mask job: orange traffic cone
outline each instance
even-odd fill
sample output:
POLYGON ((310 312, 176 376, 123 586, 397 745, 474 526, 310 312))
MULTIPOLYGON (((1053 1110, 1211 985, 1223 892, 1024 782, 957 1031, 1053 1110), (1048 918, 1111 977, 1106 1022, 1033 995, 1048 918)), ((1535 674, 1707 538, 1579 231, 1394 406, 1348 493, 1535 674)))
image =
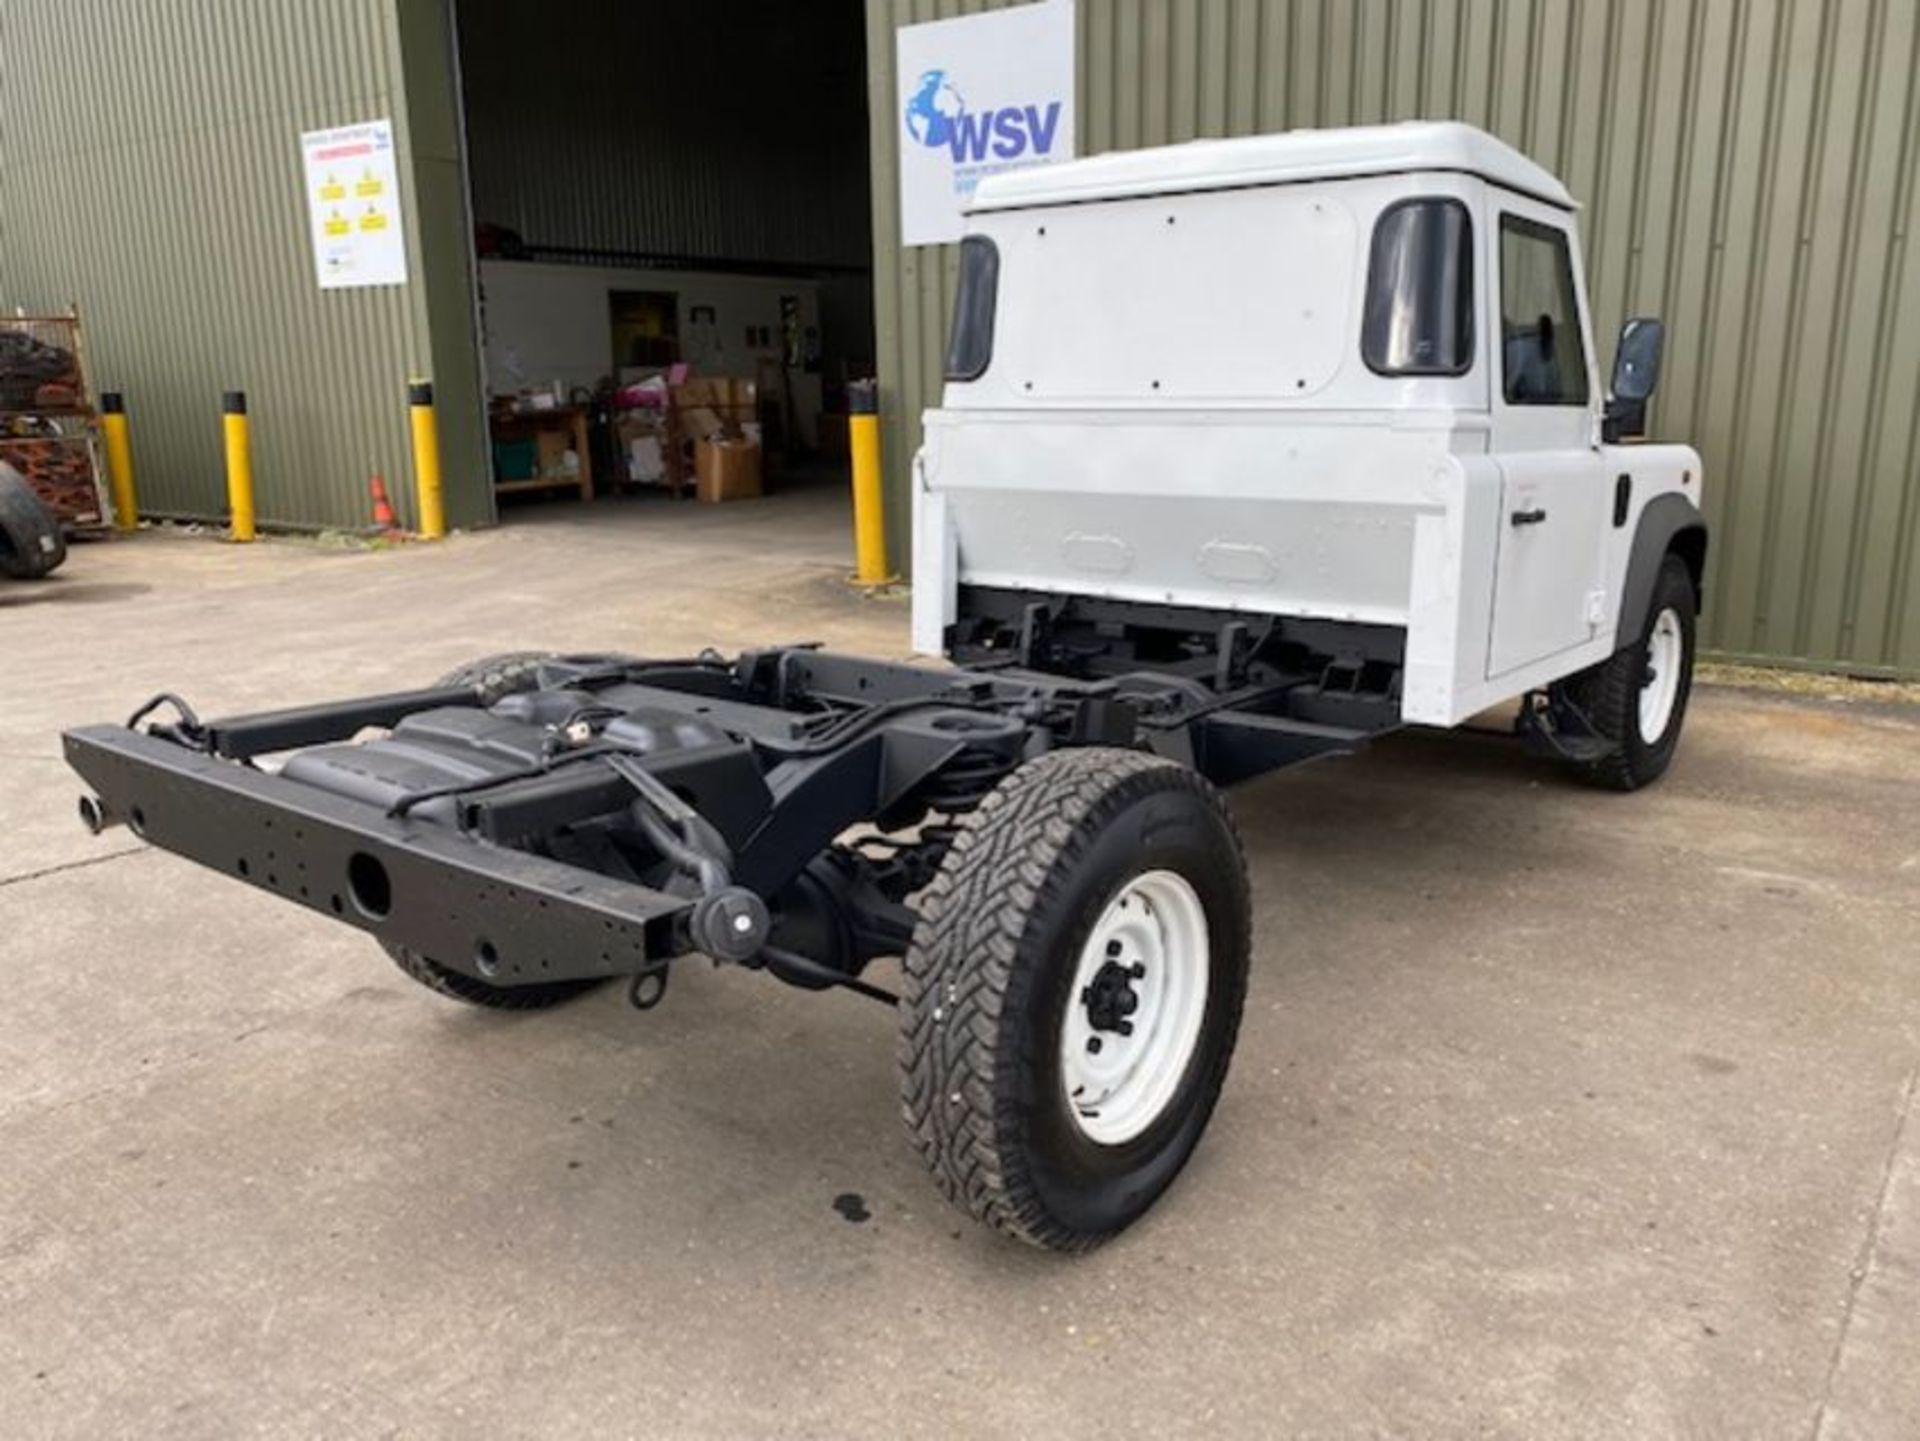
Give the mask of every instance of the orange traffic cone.
POLYGON ((381 534, 387 536, 397 536, 401 533, 382 477, 376 473, 371 476, 369 488, 372 501, 374 525, 381 534))

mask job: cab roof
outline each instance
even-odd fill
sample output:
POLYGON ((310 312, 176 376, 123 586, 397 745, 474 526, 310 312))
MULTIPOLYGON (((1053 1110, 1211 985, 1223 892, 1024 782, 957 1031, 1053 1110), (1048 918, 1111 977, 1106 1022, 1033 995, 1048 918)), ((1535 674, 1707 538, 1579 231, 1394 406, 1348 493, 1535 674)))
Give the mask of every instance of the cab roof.
POLYGON ((1431 171, 1468 173, 1571 211, 1578 206, 1557 177, 1496 137, 1465 123, 1420 121, 1377 126, 1308 130, 1116 152, 983 178, 968 209, 976 213, 1172 193, 1431 171))

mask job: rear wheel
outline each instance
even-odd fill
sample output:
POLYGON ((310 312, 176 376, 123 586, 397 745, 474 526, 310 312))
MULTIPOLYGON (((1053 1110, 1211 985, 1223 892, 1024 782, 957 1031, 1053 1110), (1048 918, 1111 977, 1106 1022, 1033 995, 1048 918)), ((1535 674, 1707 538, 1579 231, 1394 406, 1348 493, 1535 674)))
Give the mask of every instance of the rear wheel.
MULTIPOLYGON (((604 983, 604 977, 509 986, 495 986, 445 966, 398 943, 381 940, 381 946, 405 975, 438 994, 476 1006, 505 1011, 543 1010, 572 999, 604 983)), ((506 696, 538 688, 540 664, 553 658, 550 652, 512 652, 481 658, 449 672, 435 684, 443 688, 472 687, 484 704, 490 705, 506 696)))
POLYGON ((58 522, 22 476, 12 467, 0 462, 0 574, 16 579, 41 579, 59 567, 66 559, 65 537, 58 522))
POLYGON ((1192 770, 1140 752, 1090 748, 1053 752, 1021 767, 968 816, 927 892, 906 962, 899 1056, 905 1119, 942 1192, 975 1218, 1031 1244, 1072 1252, 1095 1246, 1137 1219, 1175 1178, 1201 1137, 1224 1082, 1244 1002, 1250 930, 1247 886, 1239 841, 1217 791, 1192 770))
POLYGON ((1668 554, 1656 578, 1648 621, 1639 639, 1570 681, 1570 692, 1598 735, 1612 744, 1608 754, 1580 766, 1586 780, 1607 788, 1630 792, 1659 778, 1668 768, 1678 744, 1690 696, 1694 657, 1697 598, 1690 571, 1681 556, 1668 554))

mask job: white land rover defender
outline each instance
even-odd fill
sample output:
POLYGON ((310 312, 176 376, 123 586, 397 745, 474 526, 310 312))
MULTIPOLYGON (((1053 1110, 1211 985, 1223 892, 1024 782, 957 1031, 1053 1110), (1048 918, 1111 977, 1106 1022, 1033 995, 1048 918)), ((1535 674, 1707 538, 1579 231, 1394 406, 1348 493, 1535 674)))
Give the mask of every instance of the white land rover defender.
POLYGON ((1036 1245, 1079 1251, 1113 1236, 1148 1209, 1192 1153, 1223 1087, 1247 989, 1252 925, 1244 856, 1217 786, 1343 751, 1406 723, 1443 726, 1517 699, 1521 735, 1604 785, 1632 790, 1665 771, 1685 717, 1706 536, 1693 450, 1638 444, 1662 346, 1658 321, 1628 322, 1605 396, 1595 366, 1571 197, 1552 176, 1490 137, 1460 125, 1423 124, 1206 143, 1092 159, 986 181, 965 239, 948 386, 915 465, 915 643, 954 662, 937 668, 792 647, 690 658, 525 654, 478 659, 427 689, 204 721, 176 691, 155 696, 126 722, 67 732, 87 825, 114 826, 373 936, 408 977, 451 1001, 520 1012, 555 1005, 618 977, 643 1010, 660 1003, 673 968, 696 956, 887 1003, 897 1016, 899 1093, 911 1138, 946 1196, 981 1221, 1036 1245), (863 977, 873 961, 898 957, 898 994, 863 977))

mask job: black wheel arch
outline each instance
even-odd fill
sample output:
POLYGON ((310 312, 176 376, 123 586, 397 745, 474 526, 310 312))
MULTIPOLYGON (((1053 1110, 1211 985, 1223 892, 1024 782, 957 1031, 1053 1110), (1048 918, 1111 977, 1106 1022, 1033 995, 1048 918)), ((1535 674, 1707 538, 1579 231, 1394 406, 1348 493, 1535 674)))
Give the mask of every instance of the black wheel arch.
POLYGON ((1622 587, 1616 646, 1622 648, 1638 641, 1646 629, 1655 586, 1663 560, 1669 553, 1679 555, 1689 569, 1696 599, 1696 614, 1704 602, 1704 572, 1709 528, 1697 506, 1686 496, 1669 493, 1654 498, 1642 510, 1634 535, 1622 587))

